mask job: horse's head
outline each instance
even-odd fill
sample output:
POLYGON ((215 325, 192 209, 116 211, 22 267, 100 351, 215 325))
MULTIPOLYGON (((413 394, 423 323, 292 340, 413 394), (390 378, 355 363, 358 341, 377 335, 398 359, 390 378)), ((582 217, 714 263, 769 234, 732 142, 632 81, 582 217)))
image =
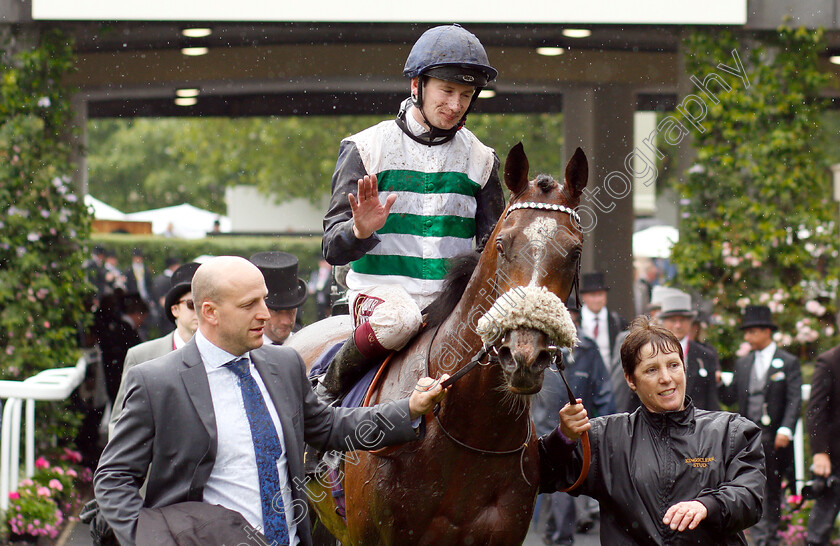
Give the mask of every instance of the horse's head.
POLYGON ((515 394, 533 394, 541 389, 544 371, 559 347, 576 344, 575 328, 563 302, 577 286, 582 240, 580 222, 575 210, 588 179, 588 164, 584 153, 579 147, 566 166, 564 183, 559 183, 549 176, 541 175, 530 182, 528 178, 528 161, 521 143, 512 148, 505 163, 504 180, 511 193, 510 202, 486 245, 482 260, 489 269, 495 266, 493 285, 495 302, 479 322, 479 333, 498 353, 509 391, 515 394))

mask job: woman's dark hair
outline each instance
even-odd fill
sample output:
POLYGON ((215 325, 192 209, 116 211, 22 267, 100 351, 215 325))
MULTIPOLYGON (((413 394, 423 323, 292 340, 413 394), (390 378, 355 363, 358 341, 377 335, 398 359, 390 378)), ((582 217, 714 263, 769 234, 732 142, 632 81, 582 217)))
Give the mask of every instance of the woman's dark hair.
POLYGON ((629 326, 629 333, 622 344, 620 350, 621 362, 625 374, 632 377, 634 371, 640 360, 640 350, 650 342, 653 350, 652 356, 656 356, 660 352, 676 352, 685 366, 680 342, 671 331, 656 323, 651 317, 644 315, 634 319, 629 326))

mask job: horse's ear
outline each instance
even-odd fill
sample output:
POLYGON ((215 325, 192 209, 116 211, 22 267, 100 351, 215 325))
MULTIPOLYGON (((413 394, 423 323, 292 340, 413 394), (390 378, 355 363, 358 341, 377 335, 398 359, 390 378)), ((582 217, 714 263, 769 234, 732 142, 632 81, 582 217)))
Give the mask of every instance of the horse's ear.
POLYGON ((574 201, 578 201, 588 181, 588 162, 584 152, 579 146, 567 164, 565 172, 565 189, 574 201))
POLYGON ((506 159, 504 170, 504 181, 513 196, 520 193, 527 187, 528 181, 529 164, 522 143, 518 142, 510 151, 506 159))

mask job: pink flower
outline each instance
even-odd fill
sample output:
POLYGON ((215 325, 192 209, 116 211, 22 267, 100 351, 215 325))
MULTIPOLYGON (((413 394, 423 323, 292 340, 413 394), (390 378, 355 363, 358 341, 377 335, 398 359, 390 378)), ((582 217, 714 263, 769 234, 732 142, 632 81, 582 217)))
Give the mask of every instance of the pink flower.
POLYGON ((71 468, 66 471, 66 475, 74 478, 78 476, 78 475, 75 470, 71 468))
POLYGON ((11 500, 15 500, 20 498, 20 494, 16 491, 14 491, 9 493, 9 497, 11 500))
POLYGON ((801 503, 803 498, 799 495, 790 495, 787 499, 788 504, 793 505, 797 505, 801 503))
POLYGON ((67 448, 64 448, 64 454, 61 458, 64 460, 68 460, 75 463, 81 463, 82 459, 82 456, 80 452, 71 450, 67 448))
POLYGON ((57 479, 53 479, 48 482, 49 487, 56 490, 61 491, 63 490, 63 486, 59 480, 57 479))
POLYGON ((35 467, 40 469, 41 468, 49 468, 49 464, 44 457, 39 457, 35 462, 35 467))
POLYGON ((37 491, 37 495, 46 497, 50 496, 50 489, 46 487, 40 486, 42 487, 38 487, 37 491))
POLYGON ((24 486, 24 487, 33 485, 34 482, 30 479, 26 478, 28 479, 21 480, 19 483, 20 486, 24 486))
POLYGON ((750 353, 751 348, 750 344, 746 342, 743 342, 740 346, 738 350, 736 351, 736 355, 739 357, 745 356, 750 353))

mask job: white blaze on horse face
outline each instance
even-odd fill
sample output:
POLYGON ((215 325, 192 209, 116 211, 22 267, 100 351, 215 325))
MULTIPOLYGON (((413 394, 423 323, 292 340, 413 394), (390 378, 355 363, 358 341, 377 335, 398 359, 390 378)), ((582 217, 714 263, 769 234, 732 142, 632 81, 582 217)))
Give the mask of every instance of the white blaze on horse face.
POLYGON ((542 262, 545 255, 548 242, 557 233, 557 223, 555 219, 547 217, 537 217, 522 231, 528 241, 526 247, 530 253, 529 259, 531 260, 533 267, 532 276, 528 286, 536 286, 538 276, 543 271, 542 262))

